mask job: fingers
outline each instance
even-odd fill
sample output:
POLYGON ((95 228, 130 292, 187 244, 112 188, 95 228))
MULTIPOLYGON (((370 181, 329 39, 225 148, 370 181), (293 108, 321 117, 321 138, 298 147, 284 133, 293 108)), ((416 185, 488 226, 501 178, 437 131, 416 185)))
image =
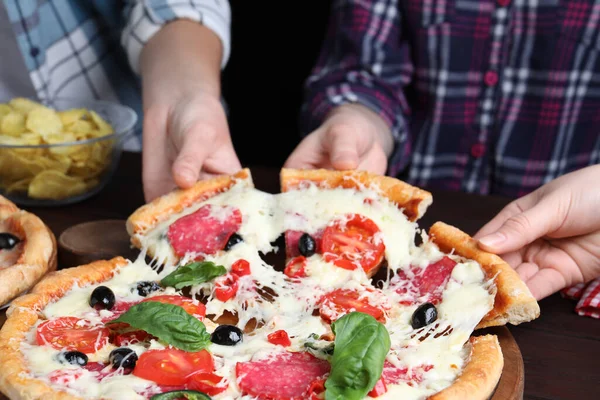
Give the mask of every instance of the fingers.
POLYGON ((166 113, 150 111, 145 116, 143 122, 143 140, 142 163, 142 175, 144 195, 146 202, 152 201, 155 198, 173 189, 175 185, 170 173, 170 165, 165 147, 165 138, 162 132, 164 129, 166 118, 166 113))
POLYGON ((214 144, 217 138, 218 134, 217 130, 212 126, 205 124, 193 124, 183 135, 183 142, 180 148, 180 151, 172 166, 172 172, 175 183, 181 188, 185 189, 190 187, 198 181, 203 164, 210 153, 214 148, 214 144))
POLYGON ((532 294, 538 301, 566 287, 567 285, 564 277, 559 271, 552 269, 541 269, 528 279, 526 283, 532 294))
POLYGON ((321 131, 322 127, 309 135, 300 142, 284 163, 284 168, 305 169, 318 168, 324 166, 320 163, 323 158, 322 155, 323 152, 320 143, 321 131))
POLYGON ((491 220, 482 227, 473 237, 477 240, 494 232, 500 228, 506 220, 536 205, 536 202, 533 193, 513 201, 507 205, 491 220))
POLYGON ((335 169, 342 170, 357 169, 360 161, 359 152, 359 146, 357 134, 353 128, 344 124, 334 124, 328 130, 327 135, 329 139, 325 141, 330 157, 331 164, 335 169))

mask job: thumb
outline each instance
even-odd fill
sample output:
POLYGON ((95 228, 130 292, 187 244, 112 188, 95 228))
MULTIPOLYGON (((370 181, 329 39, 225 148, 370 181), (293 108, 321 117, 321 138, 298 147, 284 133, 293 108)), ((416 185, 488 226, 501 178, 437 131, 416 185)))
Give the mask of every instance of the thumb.
POLYGON ((359 145, 356 133, 353 128, 345 125, 334 125, 328 129, 329 142, 328 140, 328 150, 330 157, 330 161, 333 168, 340 170, 346 170, 358 168, 360 160, 359 153, 359 145))
POLYGON ((218 135, 215 128, 209 125, 203 124, 196 124, 184 133, 182 145, 176 159, 173 164, 172 169, 173 178, 178 187, 185 189, 192 186, 198 181, 202 167, 214 144, 218 135))
POLYGON ((496 230, 485 235, 479 238, 479 246, 484 250, 496 253, 505 253, 518 250, 539 238, 544 236, 554 229, 556 210, 553 209, 551 202, 542 200, 541 202, 528 209, 522 211, 511 216, 502 223, 496 230))

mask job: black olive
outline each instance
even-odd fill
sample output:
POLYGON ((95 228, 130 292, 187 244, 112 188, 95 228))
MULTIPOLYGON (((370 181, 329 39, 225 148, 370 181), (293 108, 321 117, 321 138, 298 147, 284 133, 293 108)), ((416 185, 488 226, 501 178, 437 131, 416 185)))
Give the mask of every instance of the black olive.
POLYGON ((70 364, 75 365, 84 366, 88 363, 88 359, 87 355, 81 352, 77 351, 69 351, 62 353, 59 355, 59 359, 63 359, 70 364))
POLYGON ((418 329, 428 325, 434 322, 437 318, 437 309, 433 304, 429 303, 424 303, 417 308, 414 312, 411 319, 411 325, 414 329, 418 329))
POLYGON ((105 286, 98 286, 92 293, 89 302, 90 306, 98 310, 104 309, 108 310, 112 309, 115 303, 115 296, 112 290, 105 286))
POLYGON ((126 347, 123 347, 112 350, 109 356, 109 361, 113 368, 117 369, 118 368, 129 369, 133 369, 137 363, 138 357, 134 350, 126 347))
POLYGON ((211 341, 216 344, 227 346, 233 346, 241 342, 243 338, 243 334, 241 330, 237 327, 232 325, 219 325, 214 331, 211 336, 211 341))
POLYGON ((0 233, 0 249, 7 250, 9 250, 15 247, 21 240, 17 237, 9 233, 0 233))
POLYGON ((316 242, 309 234, 305 233, 299 239, 298 247, 300 254, 306 257, 312 256, 316 251, 316 242))
POLYGON ((161 287, 157 282, 151 281, 141 281, 143 282, 138 282, 136 288, 139 295, 145 297, 152 293, 161 289, 161 287))
POLYGON ((233 233, 230 237, 224 248, 225 251, 227 251, 231 249, 232 247, 241 242, 243 242, 243 238, 238 234, 237 233, 233 233))

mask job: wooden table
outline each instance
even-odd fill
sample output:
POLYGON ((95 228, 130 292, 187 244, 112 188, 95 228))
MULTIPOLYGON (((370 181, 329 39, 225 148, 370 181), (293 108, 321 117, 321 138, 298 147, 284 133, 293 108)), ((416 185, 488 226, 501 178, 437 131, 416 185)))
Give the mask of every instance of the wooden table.
MULTIPOLYGON (((525 366, 525 380, 524 399, 535 400, 595 400, 600 399, 600 321, 574 314, 574 302, 562 298, 557 294, 541 301, 541 317, 535 321, 519 326, 509 327, 520 348, 525 366)), ((93 198, 71 206, 51 208, 27 208, 42 218, 51 228, 57 237, 68 227, 86 221, 109 219, 125 219, 138 207, 143 204, 141 177, 141 156, 133 153, 124 153, 118 170, 114 178, 104 190, 93 198)), ((471 234, 497 213, 507 202, 505 198, 483 197, 460 193, 445 193, 433 191, 434 202, 420 223, 423 228, 428 228, 434 221, 441 220, 458 227, 471 234)), ((278 170, 261 167, 251 168, 256 187, 269 192, 279 192, 278 170)), ((5 314, 0 312, 0 326, 5 321, 5 314)))

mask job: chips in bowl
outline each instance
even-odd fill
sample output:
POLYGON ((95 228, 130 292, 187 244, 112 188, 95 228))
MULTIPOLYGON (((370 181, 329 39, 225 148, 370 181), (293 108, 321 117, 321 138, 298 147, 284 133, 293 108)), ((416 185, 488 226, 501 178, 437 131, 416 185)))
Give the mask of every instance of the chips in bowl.
POLYGON ((59 110, 25 98, 15 98, 6 103, 0 103, 0 191, 17 202, 24 197, 35 200, 62 200, 79 196, 94 190, 101 182, 113 163, 115 150, 120 154, 119 140, 112 125, 92 108, 80 107, 70 107, 59 110))

